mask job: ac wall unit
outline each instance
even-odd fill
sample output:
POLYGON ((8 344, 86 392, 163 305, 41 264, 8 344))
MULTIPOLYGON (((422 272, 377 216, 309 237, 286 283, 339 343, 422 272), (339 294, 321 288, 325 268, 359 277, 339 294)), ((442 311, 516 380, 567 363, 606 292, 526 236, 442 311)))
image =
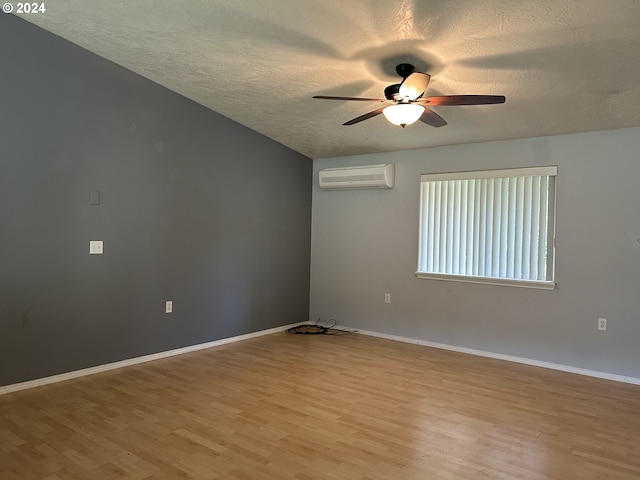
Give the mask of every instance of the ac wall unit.
POLYGON ((329 190, 350 189, 377 188, 393 188, 395 181, 395 173, 394 164, 380 164, 375 165, 334 168, 328 168, 319 171, 319 184, 320 188, 329 190))

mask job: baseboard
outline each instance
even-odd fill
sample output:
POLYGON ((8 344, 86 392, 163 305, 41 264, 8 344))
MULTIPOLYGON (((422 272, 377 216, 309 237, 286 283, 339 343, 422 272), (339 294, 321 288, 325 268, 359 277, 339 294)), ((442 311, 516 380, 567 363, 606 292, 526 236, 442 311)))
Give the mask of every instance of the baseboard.
MULTIPOLYGON (((6 394, 94 374, 160 359, 192 352, 236 342, 283 331, 298 325, 306 324, 306 321, 279 327, 190 346, 97 366, 10 385, 0 386, 0 395, 6 394)), ((444 344, 366 330, 357 330, 350 327, 339 326, 335 328, 343 328, 347 330, 353 330, 357 333, 370 336, 462 353, 507 361, 560 371, 636 385, 640 385, 640 378, 631 377, 579 368, 531 359, 444 344)))
MULTIPOLYGON (((446 350, 473 355, 508 361, 523 364, 560 371, 625 383, 640 385, 640 378, 631 377, 579 368, 531 359, 467 348, 444 344, 410 338, 370 331, 358 329, 356 333, 381 338, 446 350)), ((344 328, 348 330, 356 330, 350 327, 341 327, 338 328, 344 328)))
POLYGON ((261 336, 284 331, 295 326, 307 323, 308 322, 300 322, 290 325, 282 326, 260 331, 190 346, 162 352, 97 366, 33 380, 4 386, 0 386, 0 395, 6 394, 72 379, 151 361, 192 352, 261 336))

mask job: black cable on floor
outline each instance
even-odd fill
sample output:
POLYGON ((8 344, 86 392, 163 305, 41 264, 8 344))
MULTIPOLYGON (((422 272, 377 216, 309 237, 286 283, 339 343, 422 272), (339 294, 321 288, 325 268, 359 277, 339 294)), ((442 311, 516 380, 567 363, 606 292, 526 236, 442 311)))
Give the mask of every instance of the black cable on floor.
POLYGON ((292 327, 285 332, 295 334, 316 335, 320 334, 327 335, 342 335, 356 332, 356 330, 337 329, 333 328, 336 324, 335 319, 331 319, 326 322, 325 325, 320 325, 320 318, 313 324, 309 324, 292 327))

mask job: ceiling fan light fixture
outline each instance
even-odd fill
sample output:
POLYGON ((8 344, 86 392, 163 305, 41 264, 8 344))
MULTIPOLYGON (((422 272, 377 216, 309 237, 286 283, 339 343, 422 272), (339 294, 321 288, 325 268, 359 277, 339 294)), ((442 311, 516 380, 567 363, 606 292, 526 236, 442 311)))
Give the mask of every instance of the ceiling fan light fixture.
POLYGON ((401 103, 386 107, 382 112, 388 121, 396 125, 404 127, 414 123, 421 117, 425 110, 423 106, 415 104, 409 104, 401 103))

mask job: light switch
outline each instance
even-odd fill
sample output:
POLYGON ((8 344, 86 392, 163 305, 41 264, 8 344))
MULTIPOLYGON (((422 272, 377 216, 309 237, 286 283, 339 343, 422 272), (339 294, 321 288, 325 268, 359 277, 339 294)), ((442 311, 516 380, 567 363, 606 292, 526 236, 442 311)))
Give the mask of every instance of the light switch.
POLYGON ((90 254, 103 254, 103 241, 90 241, 90 254))

